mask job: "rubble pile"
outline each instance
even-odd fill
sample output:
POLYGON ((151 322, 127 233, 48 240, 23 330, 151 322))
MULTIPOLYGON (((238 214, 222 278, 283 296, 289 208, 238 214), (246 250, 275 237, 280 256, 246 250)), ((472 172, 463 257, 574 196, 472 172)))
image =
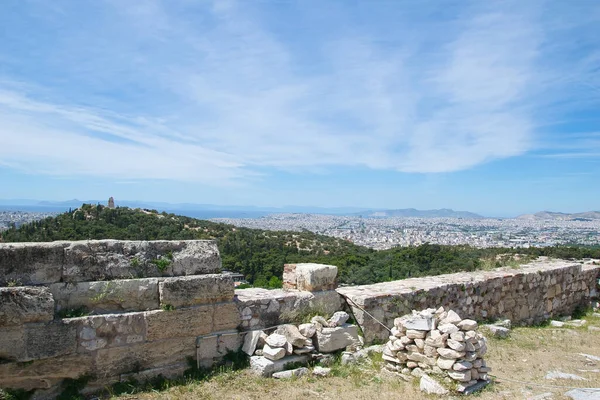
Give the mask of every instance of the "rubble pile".
POLYGON ((485 337, 478 331, 478 325, 476 321, 468 319, 462 319, 455 311, 440 309, 427 309, 420 312, 413 311, 411 315, 396 318, 389 339, 383 350, 383 358, 386 362, 385 368, 398 373, 403 377, 407 379, 411 376, 429 379, 435 377, 460 392, 470 393, 475 387, 482 387, 489 382, 488 374, 491 370, 483 358, 487 350, 487 343, 485 337))
POLYGON ((320 316, 313 317, 310 323, 301 324, 297 326, 292 324, 287 324, 276 327, 272 333, 268 334, 261 330, 246 332, 242 351, 249 355, 251 368, 256 373, 263 376, 271 376, 275 373, 285 370, 288 365, 306 363, 310 360, 317 360, 323 357, 325 353, 330 353, 342 350, 356 351, 361 345, 361 341, 358 335, 358 329, 356 325, 348 324, 349 314, 343 311, 337 311, 328 320, 320 316))

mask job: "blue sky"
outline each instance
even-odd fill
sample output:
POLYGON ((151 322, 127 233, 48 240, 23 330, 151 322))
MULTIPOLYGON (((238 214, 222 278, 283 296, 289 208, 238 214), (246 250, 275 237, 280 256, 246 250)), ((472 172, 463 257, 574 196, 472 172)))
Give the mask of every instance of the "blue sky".
POLYGON ((589 0, 570 1, 284 0, 139 0, 2 0, 0 10, 0 198, 28 198, 50 200, 115 198, 133 200, 270 206, 297 205, 396 208, 456 208, 492 215, 510 215, 541 210, 580 211, 600 208, 600 2, 589 0))

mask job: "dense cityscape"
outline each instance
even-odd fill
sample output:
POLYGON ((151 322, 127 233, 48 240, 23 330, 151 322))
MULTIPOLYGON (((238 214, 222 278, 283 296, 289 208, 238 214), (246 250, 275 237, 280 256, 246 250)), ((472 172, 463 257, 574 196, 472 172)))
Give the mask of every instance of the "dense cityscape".
POLYGON ((60 214, 56 212, 40 212, 18 211, 0 211, 0 231, 7 229, 13 224, 18 227, 23 224, 39 220, 60 214))
POLYGON ((582 220, 546 220, 513 218, 507 219, 414 218, 398 217, 374 218, 364 218, 356 216, 341 216, 306 214, 274 214, 254 219, 212 219, 217 221, 243 227, 273 230, 309 231, 338 238, 346 239, 356 244, 380 250, 400 246, 420 245, 427 242, 438 244, 453 245, 468 244, 475 247, 539 247, 565 244, 596 245, 600 244, 600 219, 582 220))

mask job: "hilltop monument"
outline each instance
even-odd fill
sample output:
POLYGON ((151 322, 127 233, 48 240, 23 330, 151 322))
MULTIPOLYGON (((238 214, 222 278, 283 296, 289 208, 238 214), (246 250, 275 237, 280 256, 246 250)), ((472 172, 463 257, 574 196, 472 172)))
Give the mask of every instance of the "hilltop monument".
POLYGON ((115 208, 114 200, 115 199, 111 196, 108 201, 108 208, 113 209, 115 208))

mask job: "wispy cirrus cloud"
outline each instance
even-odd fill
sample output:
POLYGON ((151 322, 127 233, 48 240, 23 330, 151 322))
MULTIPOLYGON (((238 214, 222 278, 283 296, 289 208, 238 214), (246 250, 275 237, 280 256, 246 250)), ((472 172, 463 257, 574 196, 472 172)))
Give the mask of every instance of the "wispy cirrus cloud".
POLYGON ((450 11, 442 15, 420 1, 390 9, 396 18, 379 20, 375 7, 372 16, 359 15, 352 7, 323 21, 322 9, 297 1, 284 3, 163 1, 130 2, 98 2, 91 11, 71 0, 54 3, 54 18, 38 12, 41 3, 18 6, 4 42, 19 39, 21 47, 13 46, 0 73, 6 80, 0 82, 0 163, 32 173, 118 177, 122 179, 165 179, 221 184, 254 179, 260 171, 290 170, 307 172, 334 167, 360 167, 414 173, 452 172, 467 169, 489 161, 524 154, 545 142, 539 125, 573 108, 564 98, 580 98, 580 107, 592 105, 598 98, 593 89, 578 97, 585 87, 597 87, 594 71, 598 53, 592 50, 576 61, 571 55, 582 50, 558 37, 566 31, 586 38, 593 33, 598 14, 589 12, 576 23, 560 26, 546 2, 447 3, 450 11), (26 22, 36 21, 50 34, 37 43, 21 38, 26 22), (39 69, 18 69, 33 59, 24 53, 39 50, 39 69), (287 18, 294 27, 288 29, 280 23, 287 18))

